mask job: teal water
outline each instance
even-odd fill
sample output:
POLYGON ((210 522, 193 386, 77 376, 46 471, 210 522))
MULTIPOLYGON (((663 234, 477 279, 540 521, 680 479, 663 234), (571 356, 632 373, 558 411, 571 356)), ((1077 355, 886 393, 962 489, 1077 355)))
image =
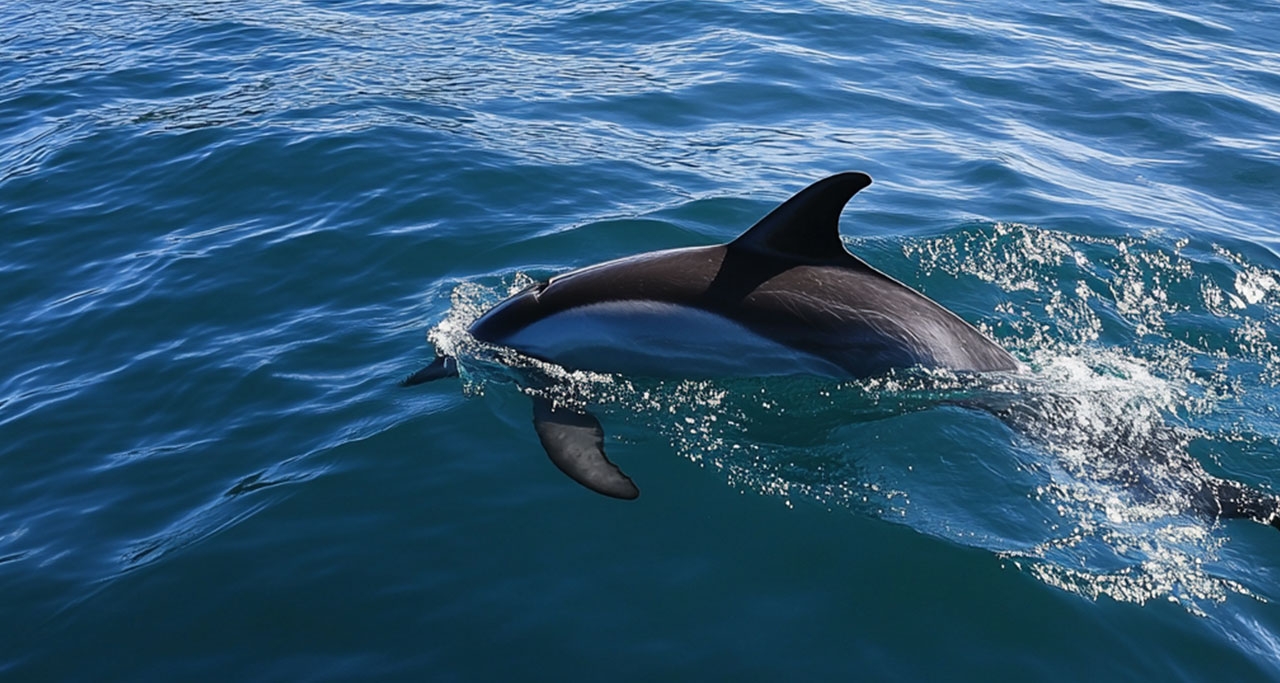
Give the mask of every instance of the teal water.
POLYGON ((1213 473, 1280 490, 1280 223, 1280 9, 1271 3, 1107 2, 475 2, 0 2, 0 621, 0 678, 7 680, 1083 680, 1280 680, 1280 535, 1250 521, 1216 522, 1184 513, 1173 485, 1145 497, 1116 481, 1115 470, 1143 462, 1157 479, 1179 476, 1163 462, 1194 457, 1213 473), (843 216, 849 249, 986 329, 1030 367, 1021 377, 974 385, 964 378, 896 376, 845 385, 798 378, 679 381, 572 374, 561 387, 599 408, 610 454, 643 488, 638 502, 609 501, 570 482, 545 459, 530 428, 528 401, 503 367, 470 355, 461 380, 405 389, 395 383, 441 349, 466 350, 465 324, 524 280, 646 250, 727 241, 807 182, 848 169, 876 178, 843 216), (1017 428, 954 401, 975 396, 1032 406, 1033 419, 1017 428))

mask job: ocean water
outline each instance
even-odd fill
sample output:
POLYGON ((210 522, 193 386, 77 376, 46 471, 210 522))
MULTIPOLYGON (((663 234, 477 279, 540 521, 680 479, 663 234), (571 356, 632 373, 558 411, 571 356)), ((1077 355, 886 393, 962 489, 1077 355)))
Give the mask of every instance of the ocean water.
POLYGON ((1189 458, 1219 475, 1280 491, 1280 6, 1256 0, 1229 3, 1141 0, 1035 2, 522 2, 0 0, 0 677, 3 681, 140 680, 1280 680, 1280 537, 1273 527, 1188 514, 1177 483, 1189 458), (464 325, 527 280, 646 250, 726 242, 807 182, 847 169, 875 177, 843 214, 848 248, 986 330, 1028 366, 1021 375, 986 379, 910 372, 845 384, 808 378, 649 379, 507 366, 469 342, 464 325), (631 504, 596 496, 563 477, 545 458, 530 427, 526 372, 550 374, 563 398, 597 406, 611 455, 644 492, 631 504), (463 377, 413 388, 396 386, 440 349, 460 355, 463 377), (974 401, 1020 408, 1016 425, 971 407, 974 401), (1157 483, 1139 490, 1126 484, 1135 471, 1157 483))

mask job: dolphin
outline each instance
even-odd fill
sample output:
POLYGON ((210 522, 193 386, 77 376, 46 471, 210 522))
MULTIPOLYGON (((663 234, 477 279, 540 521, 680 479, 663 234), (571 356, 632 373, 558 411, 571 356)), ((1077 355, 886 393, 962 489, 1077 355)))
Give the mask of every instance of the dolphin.
MULTIPOLYGON (((733 241, 725 244, 665 250, 631 256, 575 270, 534 284, 504 300, 472 323, 468 333, 481 342, 507 347, 569 369, 664 377, 792 375, 804 374, 857 380, 915 366, 978 373, 1020 371, 1021 363, 988 336, 943 306, 849 253, 839 235, 839 217, 850 198, 873 182, 866 173, 844 172, 819 180, 784 202, 733 241)), ((534 428, 551 461, 568 476, 593 491, 620 499, 636 499, 640 490, 604 453, 602 428, 595 416, 534 398, 534 428)), ((402 382, 407 386, 457 374, 455 359, 442 356, 402 382)), ((1231 499, 1229 490, 1214 499, 1231 499)))

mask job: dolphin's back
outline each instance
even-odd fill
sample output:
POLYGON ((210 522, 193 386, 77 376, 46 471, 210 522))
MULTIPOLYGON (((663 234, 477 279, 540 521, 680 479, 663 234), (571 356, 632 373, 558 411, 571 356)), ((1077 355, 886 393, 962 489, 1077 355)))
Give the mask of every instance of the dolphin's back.
POLYGON ((730 244, 650 253, 609 262, 562 275, 510 299, 476 322, 471 333, 482 340, 507 345, 571 368, 651 374, 815 374, 866 377, 892 369, 919 366, 968 371, 1015 370, 1018 364, 1009 354, 968 323, 926 297, 849 255, 844 262, 821 263, 778 258, 730 244))
POLYGON ((809 373, 864 377, 914 365, 968 371, 1015 370, 1019 365, 1009 354, 968 323, 916 291, 871 267, 846 250, 838 235, 838 217, 850 197, 871 182, 865 174, 847 173, 821 180, 785 202, 733 242, 722 245, 653 252, 599 264, 559 276, 508 299, 472 324, 472 335, 485 341, 507 345, 561 364, 591 370, 633 370, 662 374, 688 374, 688 362, 663 373, 662 354, 688 357, 694 370, 738 372, 743 375, 809 373))
POLYGON ((918 292, 870 268, 845 268, 833 266, 798 265, 771 278, 751 292, 738 308, 737 314, 765 335, 829 360, 857 378, 881 373, 888 369, 918 366, 966 371, 1015 371, 1019 364, 1010 354, 964 320, 918 292))

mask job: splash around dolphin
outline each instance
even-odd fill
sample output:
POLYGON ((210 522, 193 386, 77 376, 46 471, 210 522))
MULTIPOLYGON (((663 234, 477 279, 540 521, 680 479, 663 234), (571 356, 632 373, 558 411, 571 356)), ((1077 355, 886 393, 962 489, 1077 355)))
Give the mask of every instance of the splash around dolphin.
MULTIPOLYGON (((728 244, 651 252, 589 266, 532 285, 504 300, 472 323, 468 331, 478 341, 506 347, 568 369, 662 377, 814 375, 843 379, 861 379, 911 367, 946 369, 961 372, 1019 372, 1021 363, 981 331, 929 298, 876 269, 847 251, 839 236, 839 217, 848 201, 873 181, 863 172, 847 172, 825 178, 799 192, 728 244)), ((595 416, 534 397, 534 428, 551 461, 571 478, 599 494, 634 500, 640 493, 634 482, 604 455, 602 428, 595 416)), ((1243 486, 1215 479, 1220 485, 1212 494, 1215 516, 1246 516, 1275 524, 1276 499, 1243 486)), ((456 360, 443 355, 402 383, 413 385, 457 374, 456 360)))

